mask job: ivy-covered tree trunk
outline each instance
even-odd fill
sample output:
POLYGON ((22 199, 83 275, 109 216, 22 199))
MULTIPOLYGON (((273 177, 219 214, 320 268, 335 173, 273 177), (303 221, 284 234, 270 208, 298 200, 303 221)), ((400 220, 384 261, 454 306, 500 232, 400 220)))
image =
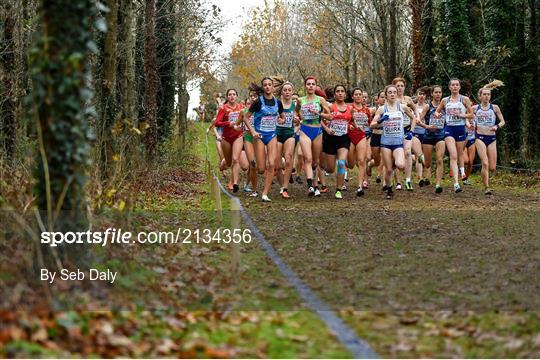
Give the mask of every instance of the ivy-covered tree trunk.
POLYGON ((526 142, 527 144, 527 154, 528 158, 537 157, 540 152, 540 123, 538 120, 538 114, 540 114, 540 103, 536 94, 537 82, 540 76, 540 35, 538 32, 538 14, 540 14, 540 1, 536 0, 529 0, 528 4, 529 22, 528 26, 529 40, 527 46, 529 54, 527 57, 529 61, 529 74, 527 77, 527 84, 523 87, 526 89, 525 96, 524 123, 526 124, 527 132, 526 142))
POLYGON ((15 92, 16 86, 16 81, 14 71, 16 67, 15 58, 15 50, 16 52, 14 32, 15 26, 14 10, 10 0, 4 0, 0 6, 0 77, 1 81, 0 86, 0 155, 4 152, 8 162, 14 161, 17 135, 16 98, 15 92))
POLYGON ((390 0, 389 13, 389 39, 388 56, 389 58, 386 76, 387 78, 387 84, 390 84, 397 74, 396 72, 397 70, 397 5, 395 0, 390 0))
MULTIPOLYGON (((42 0, 40 9, 41 29, 40 39, 37 47, 32 50, 31 73, 33 82, 32 97, 34 117, 37 121, 38 145, 35 175, 37 182, 35 187, 36 205, 40 210, 47 210, 47 224, 50 229, 56 219, 54 229, 61 231, 80 231, 87 228, 86 203, 84 188, 86 180, 85 170, 89 162, 90 147, 89 142, 90 134, 85 105, 93 95, 87 85, 87 59, 90 49, 95 47, 91 37, 93 0, 42 0), (55 217, 56 211, 61 209, 62 213, 55 217)), ((64 258, 81 250, 77 247, 64 247, 64 258)))
POLYGON ((435 37, 436 20, 433 5, 433 0, 423 0, 423 7, 421 10, 421 30, 422 52, 422 58, 421 62, 422 72, 422 82, 427 85, 428 84, 436 84, 436 63, 434 60, 435 52, 434 35, 435 37))
POLYGON ((442 25, 443 33, 446 37, 446 45, 448 56, 441 61, 446 61, 447 65, 447 72, 449 77, 458 77, 464 79, 471 79, 472 74, 469 67, 465 64, 471 57, 473 46, 470 35, 468 20, 468 0, 443 0, 442 3, 444 11, 441 21, 442 25))
POLYGON ((144 108, 145 108, 145 122, 147 127, 144 139, 147 157, 151 159, 156 155, 158 141, 157 134, 157 92, 158 80, 156 50, 155 21, 155 0, 145 0, 145 40, 144 63, 145 76, 146 80, 145 85, 144 108))
POLYGON ((523 143, 523 108, 522 104, 523 100, 518 94, 523 90, 524 82, 524 72, 527 62, 527 53, 525 41, 525 8, 522 1, 511 1, 497 0, 490 3, 486 21, 490 30, 490 46, 506 47, 509 51, 510 56, 502 63, 501 69, 497 75, 505 84, 504 88, 494 94, 493 98, 500 106, 507 122, 506 128, 499 134, 501 157, 505 162, 510 160, 512 154, 520 157, 523 143))
POLYGON ((99 167, 98 172, 100 181, 105 181, 110 177, 112 168, 112 160, 114 153, 114 148, 111 130, 116 117, 117 106, 116 101, 116 74, 117 52, 118 10, 117 0, 107 0, 108 13, 106 15, 107 31, 105 35, 99 81, 99 120, 97 125, 98 143, 98 163, 99 167))
POLYGON ((131 122, 134 127, 137 123, 137 97, 135 57, 135 34, 134 29, 135 21, 135 7, 134 0, 121 0, 120 5, 119 41, 120 50, 119 53, 119 85, 121 96, 121 106, 122 118, 131 122))
POLYGON ((157 62, 159 78, 159 85, 157 96, 157 120, 158 140, 160 144, 170 135, 170 125, 174 118, 175 84, 175 42, 174 38, 175 32, 174 9, 174 2, 169 0, 157 0, 156 4, 157 10, 156 28, 157 38, 157 62))

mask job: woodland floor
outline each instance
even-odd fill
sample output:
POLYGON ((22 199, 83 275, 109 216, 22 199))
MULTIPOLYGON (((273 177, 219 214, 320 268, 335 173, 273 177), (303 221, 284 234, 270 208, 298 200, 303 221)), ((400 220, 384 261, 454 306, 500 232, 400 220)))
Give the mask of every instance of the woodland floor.
MULTIPOLYGON (((432 187, 399 192, 388 202, 374 180, 363 198, 355 198, 354 171, 343 200, 334 200, 332 191, 318 199, 307 198, 304 184, 290 186, 291 201, 280 199, 276 185, 271 192, 271 205, 240 194, 241 200, 255 223, 286 263, 382 357, 540 357, 540 240, 540 180, 532 176, 498 173, 493 182, 494 196, 484 197, 478 175, 473 176, 473 184, 455 196, 446 180, 444 193, 436 197, 432 187)), ((241 271, 234 273, 231 266, 231 245, 221 243, 195 244, 116 246, 94 249, 92 258, 97 267, 119 270, 118 280, 112 285, 95 282, 56 282, 52 288, 43 287, 26 264, 31 262, 31 243, 23 241, 8 245, 6 236, 0 242, 0 356, 85 357, 350 357, 347 351, 308 308, 255 241, 241 245, 241 271)), ((197 124, 190 129, 188 152, 179 162, 143 177, 133 188, 115 193, 114 205, 129 193, 134 203, 119 213, 112 208, 95 214, 94 223, 97 230, 113 226, 141 230, 167 230, 179 228, 214 228, 219 227, 204 168, 205 143, 203 125, 197 124)), ((230 222, 229 201, 223 196, 225 227, 230 222)), ((211 145, 210 160, 215 165, 215 154, 211 145)))

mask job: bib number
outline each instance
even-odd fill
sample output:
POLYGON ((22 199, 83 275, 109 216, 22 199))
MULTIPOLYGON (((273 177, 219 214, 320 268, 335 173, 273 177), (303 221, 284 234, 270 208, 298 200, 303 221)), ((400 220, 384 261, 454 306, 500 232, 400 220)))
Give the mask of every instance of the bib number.
POLYGON ((276 117, 274 116, 263 116, 261 119, 261 123, 260 130, 263 132, 272 132, 276 130, 276 117))
POLYGON ((280 127, 291 128, 293 125, 293 120, 294 116, 292 112, 283 112, 285 121, 282 125, 278 121, 277 126, 280 127))
POLYGON ((358 127, 363 130, 366 131, 369 129, 368 120, 368 118, 366 114, 362 112, 355 112, 353 113, 355 122, 357 126, 358 127))
POLYGON ((402 136, 403 134, 403 128, 401 122, 399 119, 393 120, 394 119, 389 119, 384 122, 384 128, 383 126, 384 136, 387 137, 398 138, 402 136))
POLYGON ((348 133, 347 132, 348 123, 347 121, 333 120, 331 123, 330 127, 334 130, 334 136, 342 136, 348 133))

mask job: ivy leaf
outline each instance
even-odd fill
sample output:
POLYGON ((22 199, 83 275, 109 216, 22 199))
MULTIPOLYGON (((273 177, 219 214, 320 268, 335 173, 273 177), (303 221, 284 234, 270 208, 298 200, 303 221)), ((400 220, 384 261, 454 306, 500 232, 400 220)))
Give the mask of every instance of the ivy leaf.
POLYGON ((107 32, 107 25, 105 20, 102 16, 95 21, 95 25, 98 30, 104 33, 107 32))

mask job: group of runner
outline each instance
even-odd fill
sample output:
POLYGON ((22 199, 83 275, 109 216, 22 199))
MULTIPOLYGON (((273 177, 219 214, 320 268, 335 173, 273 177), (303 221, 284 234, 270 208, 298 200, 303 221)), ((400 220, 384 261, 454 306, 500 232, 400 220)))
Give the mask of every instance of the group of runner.
POLYGON ((372 167, 377 171, 376 183, 381 183, 388 199, 393 198, 394 180, 396 189, 402 190, 401 172, 405 172, 405 190, 413 191, 412 169, 415 162, 418 186, 430 186, 433 151, 436 159, 435 194, 443 191, 441 183, 444 172, 444 155, 448 152, 454 192, 462 192, 460 181, 467 185, 475 154, 479 155, 482 165, 481 172, 485 195, 491 195, 489 184, 489 173, 495 170, 497 160, 496 131, 506 123, 498 106, 491 103, 491 90, 502 83, 495 81, 481 88, 478 93, 479 104, 473 105, 470 98, 460 93, 461 84, 459 79, 450 79, 449 84, 450 95, 443 98, 443 86, 437 85, 420 87, 416 92, 415 101, 405 94, 406 81, 399 76, 374 97, 374 107, 369 107, 368 93, 359 88, 349 90, 342 84, 322 90, 312 75, 304 80, 305 96, 299 97, 292 84, 277 77, 264 77, 260 84, 252 84, 249 89, 249 96, 244 103, 239 101, 237 91, 231 88, 226 91, 226 100, 220 107, 209 129, 213 129, 220 158, 220 171, 231 167, 231 177, 228 187, 232 192, 239 192, 240 170, 247 171, 247 180, 243 190, 253 196, 258 196, 258 174, 264 174, 264 184, 261 195, 262 201, 269 202, 268 194, 276 176, 279 183, 281 197, 290 198, 288 184, 295 181, 303 183, 299 174, 302 169, 306 179, 308 196, 319 196, 328 190, 324 176, 336 172, 335 198, 341 199, 348 170, 358 166, 358 186, 355 194, 362 197, 368 188, 372 167))

